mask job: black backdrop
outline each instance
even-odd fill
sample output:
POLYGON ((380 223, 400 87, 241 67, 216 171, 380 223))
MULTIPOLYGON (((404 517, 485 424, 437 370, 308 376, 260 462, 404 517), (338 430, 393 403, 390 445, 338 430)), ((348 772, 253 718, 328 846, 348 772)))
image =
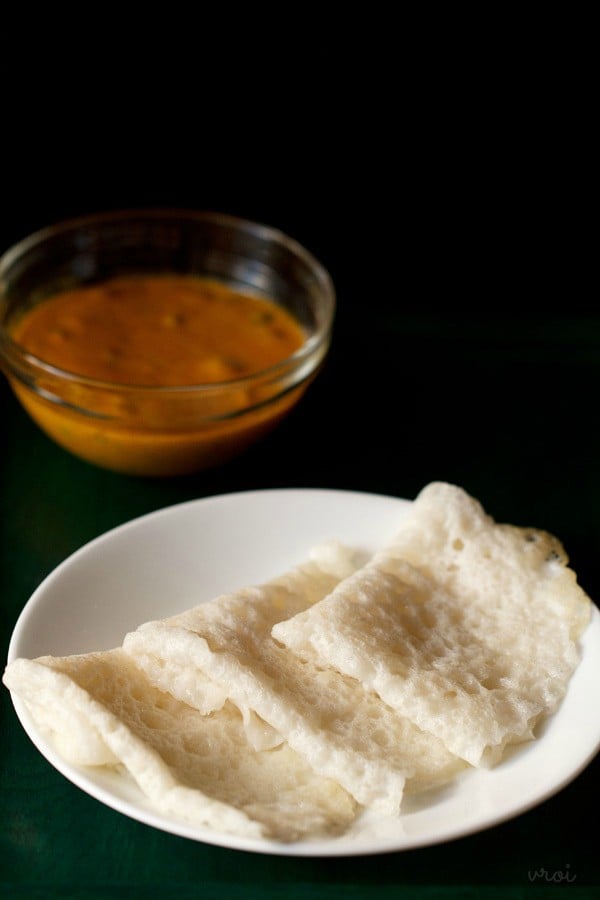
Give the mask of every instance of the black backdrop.
MULTIPOLYGON (((332 26, 310 8, 285 7, 263 18, 221 6, 221 22, 208 21, 205 8, 144 10, 139 21, 126 25, 121 11, 87 5, 60 22, 55 10, 23 10, 18 25, 3 11, 0 92, 0 251, 37 228, 66 217, 115 208, 164 205, 216 209, 278 226, 310 248, 330 270, 337 288, 338 314, 330 362, 297 411, 273 436, 228 466, 178 482, 144 483, 92 469, 53 446, 28 422, 3 384, 0 421, 9 425, 0 443, 6 522, 7 623, 42 576, 85 539, 145 511, 193 497, 251 488, 303 486, 364 490, 411 498, 428 481, 439 477, 465 486, 500 520, 546 528, 563 539, 582 584, 597 602, 600 481, 597 411, 600 388, 600 319, 596 309, 594 171, 591 132, 596 119, 590 46, 595 32, 579 13, 515 12, 425 9, 390 20, 375 10, 339 11, 332 26), (27 537, 45 515, 53 527, 39 529, 41 551, 31 559, 27 537)), ((597 836, 584 824, 597 795, 598 762, 553 803, 466 843, 376 864, 307 868, 269 865, 270 878, 320 881, 390 886, 404 882, 515 885, 520 897, 529 870, 572 868, 579 885, 598 884, 597 836)), ((141 859, 179 889, 178 877, 200 878, 195 848, 169 844, 155 860, 142 837, 115 863, 130 874, 141 859)), ((27 851, 16 878, 45 882, 48 858, 60 860, 53 837, 47 855, 27 851)), ((77 869, 104 884, 107 856, 101 839, 77 869)), ((239 877, 263 877, 250 861, 239 877)), ((219 879, 230 868, 215 856, 219 879)), ((105 834, 118 834, 107 817, 105 834)))
POLYGON ((280 227, 308 246, 332 272, 342 304, 401 304, 402 308, 458 312, 472 309, 480 316, 499 307, 544 310, 588 303, 585 278, 592 241, 582 217, 588 208, 591 119, 589 107, 591 61, 587 52, 585 23, 552 20, 478 21, 448 13, 392 20, 346 16, 344 23, 326 24, 307 10, 279 19, 242 18, 227 9, 218 21, 146 14, 142 24, 91 10, 80 21, 61 23, 49 13, 5 23, 2 69, 2 174, 0 250, 39 227, 72 215, 130 206, 176 206, 219 209, 280 227))

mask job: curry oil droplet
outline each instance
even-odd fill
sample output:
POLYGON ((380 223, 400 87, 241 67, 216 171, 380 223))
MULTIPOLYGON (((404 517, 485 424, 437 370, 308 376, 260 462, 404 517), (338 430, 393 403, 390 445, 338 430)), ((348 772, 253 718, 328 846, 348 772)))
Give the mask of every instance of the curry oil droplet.
POLYGON ((274 326, 271 330, 272 335, 281 341, 287 341, 290 335, 282 328, 278 326, 274 326))
POLYGON ((223 358, 217 355, 207 356, 198 362, 197 371, 197 383, 207 382, 211 383, 229 380, 233 377, 231 368, 223 358))
POLYGON ((269 310, 256 310, 251 312, 250 316, 250 320, 252 324, 258 325, 262 326, 270 324, 274 319, 274 314, 269 310))
POLYGON ((103 360, 109 365, 114 364, 123 358, 123 351, 120 347, 113 346, 107 347, 102 356, 103 360))
POLYGON ((71 334, 64 328, 60 327, 52 329, 49 333, 49 339, 54 343, 62 343, 68 340, 71 334))
POLYGON ((186 322, 186 316, 182 313, 168 313, 162 317, 161 324, 167 329, 177 329, 183 327, 186 322))

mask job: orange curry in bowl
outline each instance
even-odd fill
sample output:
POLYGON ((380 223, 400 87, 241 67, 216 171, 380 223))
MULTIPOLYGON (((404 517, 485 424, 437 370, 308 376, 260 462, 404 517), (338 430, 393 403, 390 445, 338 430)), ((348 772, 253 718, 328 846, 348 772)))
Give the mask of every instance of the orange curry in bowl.
POLYGON ((45 365, 47 372, 33 390, 11 378, 14 389, 28 412, 51 437, 74 453, 102 466, 139 475, 168 475, 192 471, 219 462, 237 452, 274 424, 294 403, 307 384, 300 384, 287 391, 268 372, 291 357, 307 339, 302 327, 284 308, 261 297, 240 291, 220 282, 193 276, 171 274, 115 277, 101 283, 65 290, 37 304, 12 325, 11 338, 45 365), (52 366, 63 373, 59 380, 53 376, 52 366))

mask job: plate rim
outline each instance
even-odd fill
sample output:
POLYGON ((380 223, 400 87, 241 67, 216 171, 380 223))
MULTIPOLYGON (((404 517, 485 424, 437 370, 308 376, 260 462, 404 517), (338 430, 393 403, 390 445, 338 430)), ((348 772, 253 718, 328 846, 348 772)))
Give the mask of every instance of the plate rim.
MULTIPOLYGON (((511 803, 494 815, 437 830, 433 835, 417 834, 405 839, 395 836, 364 842, 360 837, 344 835, 339 838, 312 839, 291 844, 285 844, 261 838, 251 838, 223 833, 201 826, 191 825, 119 796, 92 778, 85 768, 72 765, 62 758, 47 739, 36 727, 23 702, 11 692, 12 703, 20 723, 30 740, 43 757, 72 784, 102 804, 132 819, 176 836, 230 849, 295 857, 329 857, 362 856, 402 851, 448 842, 486 830, 518 816, 539 805, 557 794, 578 777, 600 751, 600 714, 595 740, 589 742, 586 752, 578 754, 576 764, 563 773, 562 777, 539 792, 518 803, 511 803)), ((82 558, 107 541, 118 541, 123 534, 144 527, 147 523, 188 511, 229 503, 234 507, 241 501, 250 504, 255 497, 283 502, 293 494, 333 503, 342 496, 347 499, 363 499, 406 508, 412 501, 399 497, 366 491, 292 487, 235 491, 195 498, 159 508, 118 524, 81 545, 51 570, 34 590, 18 616, 9 641, 7 663, 15 659, 30 617, 51 583, 60 578, 73 562, 82 558)), ((581 657, 560 707, 544 721, 555 722, 571 692, 571 685, 584 661, 586 645, 595 639, 600 642, 600 612, 592 601, 590 622, 580 640, 581 657)), ((535 754, 545 735, 526 745, 535 754)), ((481 770, 464 773, 468 776, 480 776, 481 770)))

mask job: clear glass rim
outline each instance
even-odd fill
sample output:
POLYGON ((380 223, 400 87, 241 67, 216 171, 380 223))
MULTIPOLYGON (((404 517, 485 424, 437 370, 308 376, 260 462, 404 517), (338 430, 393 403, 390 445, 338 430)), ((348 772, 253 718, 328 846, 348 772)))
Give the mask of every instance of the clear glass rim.
POLYGON ((314 369, 318 366, 323 356, 319 349, 325 350, 330 340, 336 304, 335 290, 329 273, 316 257, 294 239, 275 227, 219 212, 170 207, 166 208, 151 207, 146 209, 129 209, 103 212, 64 220, 35 231, 8 248, 0 257, 0 304, 5 296, 5 278, 10 269, 19 258, 36 246, 54 237, 97 225, 137 220, 168 221, 182 220, 211 222, 249 233, 286 247, 306 264, 317 280, 322 301, 322 322, 313 334, 306 339, 300 348, 280 362, 246 376, 219 382, 177 385, 148 385, 104 380, 78 374, 51 364, 29 352, 10 336, 2 321, 0 325, 0 362, 4 361, 14 377, 21 377, 27 368, 40 376, 104 391, 118 391, 124 393, 143 393, 147 395, 203 394, 218 393, 247 389, 258 382, 274 380, 288 370, 299 369, 314 356, 314 369))

